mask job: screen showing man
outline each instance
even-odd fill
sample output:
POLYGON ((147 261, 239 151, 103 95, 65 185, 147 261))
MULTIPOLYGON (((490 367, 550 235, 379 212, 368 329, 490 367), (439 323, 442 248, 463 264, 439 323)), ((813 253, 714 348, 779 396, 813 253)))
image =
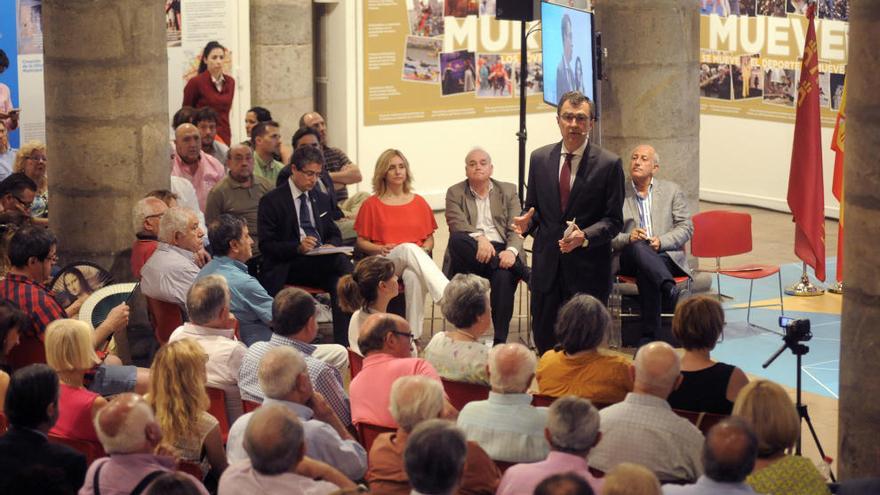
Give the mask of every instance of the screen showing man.
POLYGON ((593 14, 559 5, 544 2, 542 6, 542 52, 545 70, 544 77, 544 102, 556 106, 560 97, 566 92, 576 90, 595 101, 595 67, 593 23, 593 14))

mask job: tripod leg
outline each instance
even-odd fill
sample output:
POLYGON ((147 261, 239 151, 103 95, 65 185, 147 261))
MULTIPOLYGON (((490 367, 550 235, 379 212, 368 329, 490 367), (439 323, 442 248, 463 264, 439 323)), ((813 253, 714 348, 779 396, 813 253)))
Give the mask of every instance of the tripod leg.
MULTIPOLYGON (((798 405, 798 413, 801 419, 805 420, 818 451, 822 459, 824 463, 826 455, 815 430, 808 412, 807 405, 798 405)), ((833 472, 829 471, 832 482, 837 482, 833 472)))

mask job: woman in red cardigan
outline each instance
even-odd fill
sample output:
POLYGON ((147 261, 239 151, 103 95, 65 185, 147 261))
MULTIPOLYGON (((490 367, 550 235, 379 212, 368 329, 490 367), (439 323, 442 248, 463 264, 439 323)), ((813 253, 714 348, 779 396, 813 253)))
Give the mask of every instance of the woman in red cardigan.
POLYGON ((235 89, 235 81, 231 76, 223 74, 223 65, 226 53, 226 49, 216 41, 210 41, 204 48, 197 75, 189 80, 184 89, 183 106, 189 106, 196 108, 208 106, 215 110, 218 116, 217 127, 217 134, 227 145, 231 144, 231 133, 229 121, 229 111, 231 107, 235 89))

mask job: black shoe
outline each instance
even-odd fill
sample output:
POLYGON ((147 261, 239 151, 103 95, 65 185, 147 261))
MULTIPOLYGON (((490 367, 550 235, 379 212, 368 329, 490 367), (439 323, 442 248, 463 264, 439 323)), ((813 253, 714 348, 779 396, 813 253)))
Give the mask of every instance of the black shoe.
POLYGON ((665 313, 674 313, 680 295, 680 291, 675 283, 668 283, 661 289, 662 299, 662 311, 665 313))

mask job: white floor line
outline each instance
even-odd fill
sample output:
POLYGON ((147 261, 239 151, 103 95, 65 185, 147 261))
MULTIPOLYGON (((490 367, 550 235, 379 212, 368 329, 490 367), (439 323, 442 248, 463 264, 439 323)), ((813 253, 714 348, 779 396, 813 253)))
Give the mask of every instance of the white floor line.
POLYGON ((819 361, 821 362, 811 363, 803 366, 807 366, 812 367, 818 365, 833 363, 836 363, 840 361, 837 359, 833 359, 835 360, 819 361))
POLYGON ((839 399, 839 397, 833 390, 828 387, 807 370, 803 370, 803 372, 809 376, 811 378, 820 386, 830 393, 835 399, 839 399))
POLYGON ((809 368, 810 370, 817 371, 825 371, 838 372, 840 368, 826 368, 822 367, 806 366, 805 364, 804 368, 809 368))

